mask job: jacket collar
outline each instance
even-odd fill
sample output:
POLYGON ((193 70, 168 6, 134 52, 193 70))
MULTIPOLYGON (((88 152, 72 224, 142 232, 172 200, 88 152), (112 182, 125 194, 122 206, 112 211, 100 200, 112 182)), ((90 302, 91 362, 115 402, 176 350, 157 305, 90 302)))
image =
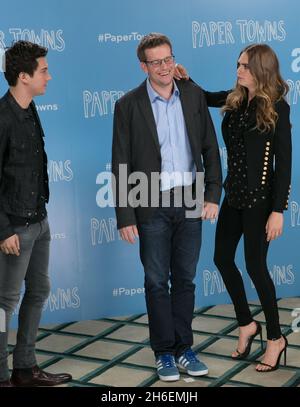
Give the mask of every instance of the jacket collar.
MULTIPOLYGON (((22 122, 26 120, 28 118, 29 114, 28 109, 23 109, 17 102, 9 90, 8 90, 5 96, 6 99, 10 107, 15 115, 18 119, 18 120, 22 122)), ((33 111, 35 110, 34 103, 33 101, 32 101, 29 106, 31 107, 33 111)))

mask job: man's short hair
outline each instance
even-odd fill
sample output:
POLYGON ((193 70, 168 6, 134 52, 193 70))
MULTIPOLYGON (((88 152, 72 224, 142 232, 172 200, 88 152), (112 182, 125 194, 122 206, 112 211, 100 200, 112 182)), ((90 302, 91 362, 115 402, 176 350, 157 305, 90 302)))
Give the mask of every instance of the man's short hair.
POLYGON ((22 41, 22 40, 14 43, 11 47, 6 50, 5 55, 5 70, 4 74, 9 86, 16 86, 19 75, 22 72, 29 74, 32 77, 34 73, 38 66, 37 58, 44 57, 48 54, 48 49, 37 44, 27 41, 22 41))
POLYGON ((160 33, 149 33, 149 34, 143 37, 138 46, 137 51, 137 55, 140 62, 145 62, 146 60, 145 50, 153 48, 162 45, 167 44, 170 48, 172 54, 172 45, 168 37, 160 33))

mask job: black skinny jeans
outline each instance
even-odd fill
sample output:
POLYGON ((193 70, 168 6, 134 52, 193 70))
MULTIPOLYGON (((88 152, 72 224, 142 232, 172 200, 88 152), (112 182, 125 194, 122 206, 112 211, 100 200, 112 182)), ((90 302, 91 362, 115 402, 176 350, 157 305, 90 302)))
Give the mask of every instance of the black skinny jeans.
POLYGON ((273 282, 268 271, 266 260, 269 243, 267 242, 265 228, 271 209, 269 201, 263 202, 253 208, 237 209, 229 206, 225 196, 220 212, 217 225, 215 247, 214 261, 221 274, 226 287, 234 306, 239 326, 243 326, 247 325, 253 321, 247 300, 243 282, 241 275, 234 261, 237 245, 242 235, 244 235, 244 252, 247 271, 256 289, 265 315, 268 339, 279 339, 281 335, 275 289, 273 282))

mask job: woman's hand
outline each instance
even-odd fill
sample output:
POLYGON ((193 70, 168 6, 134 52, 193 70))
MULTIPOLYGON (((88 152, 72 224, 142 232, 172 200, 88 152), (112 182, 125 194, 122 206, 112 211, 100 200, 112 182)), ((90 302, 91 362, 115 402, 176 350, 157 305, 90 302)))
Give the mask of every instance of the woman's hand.
POLYGON ((267 241, 273 240, 280 236, 282 234, 283 228, 283 223, 284 217, 283 219, 283 214, 278 212, 272 212, 269 217, 266 226, 267 241))
POLYGON ((174 77, 175 79, 180 80, 182 79, 187 80, 189 79, 189 76, 187 71, 184 66, 180 64, 176 64, 175 66, 174 77))

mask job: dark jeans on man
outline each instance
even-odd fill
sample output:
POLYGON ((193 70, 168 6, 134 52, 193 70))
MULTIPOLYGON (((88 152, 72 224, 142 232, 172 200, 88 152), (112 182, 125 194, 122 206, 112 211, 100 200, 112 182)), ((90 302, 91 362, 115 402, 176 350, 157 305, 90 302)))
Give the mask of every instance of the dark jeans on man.
POLYGON ((15 231, 20 240, 20 256, 8 255, 0 252, 0 309, 5 310, 6 322, 6 332, 0 332, 0 381, 6 381, 9 377, 9 373, 7 359, 8 355, 7 348, 9 323, 13 312, 18 304, 20 297, 20 293, 23 281, 25 280, 25 292, 21 304, 18 317, 18 325, 17 343, 14 349, 13 356, 13 368, 30 368, 36 365, 35 350, 36 337, 44 303, 49 294, 50 286, 48 272, 50 236, 49 224, 46 218, 43 221, 26 226, 21 226, 15 227, 15 231))
POLYGON ((194 304, 194 294, 195 286, 193 282, 200 253, 202 222, 200 218, 190 219, 185 217, 186 208, 182 207, 175 208, 174 205, 169 208, 158 207, 152 218, 147 222, 138 225, 140 245, 140 255, 145 273, 145 284, 146 302, 149 320, 150 338, 151 346, 156 356, 168 353, 179 355, 185 350, 191 347, 193 342, 192 323, 194 304))

